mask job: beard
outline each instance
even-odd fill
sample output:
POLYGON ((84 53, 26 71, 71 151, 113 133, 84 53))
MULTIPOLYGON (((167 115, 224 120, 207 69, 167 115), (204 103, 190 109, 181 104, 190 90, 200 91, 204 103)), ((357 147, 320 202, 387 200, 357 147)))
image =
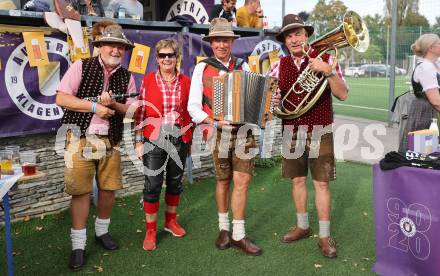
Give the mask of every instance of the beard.
POLYGON ((107 65, 112 66, 118 66, 122 61, 122 57, 109 57, 105 60, 103 60, 107 65))

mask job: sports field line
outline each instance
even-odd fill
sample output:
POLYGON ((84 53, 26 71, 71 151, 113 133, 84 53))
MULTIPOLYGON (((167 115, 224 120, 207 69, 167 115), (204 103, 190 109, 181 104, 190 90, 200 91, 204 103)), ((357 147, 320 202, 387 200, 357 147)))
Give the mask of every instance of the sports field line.
POLYGON ((334 105, 336 105, 348 107, 358 108, 363 109, 374 110, 388 112, 388 110, 386 109, 376 108, 361 106, 356 105, 342 104, 338 103, 334 103, 334 105))
MULTIPOLYGON (((389 85, 377 84, 361 83, 356 83, 353 82, 349 83, 349 86, 366 86, 383 87, 387 87, 388 89, 389 85)), ((409 87, 405 85, 406 86, 402 85, 395 85, 396 88, 409 88, 409 87)))

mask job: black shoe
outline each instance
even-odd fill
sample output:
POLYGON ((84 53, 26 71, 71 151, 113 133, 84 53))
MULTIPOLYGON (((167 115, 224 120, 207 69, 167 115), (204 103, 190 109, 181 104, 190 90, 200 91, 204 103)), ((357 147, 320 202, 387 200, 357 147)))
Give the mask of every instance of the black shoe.
POLYGON ((111 234, 107 233, 100 236, 99 237, 95 236, 95 241, 100 244, 101 244, 102 247, 107 250, 115 250, 119 249, 119 247, 118 245, 113 239, 110 235, 111 234))
POLYGON ((78 271, 82 269, 82 268, 86 263, 86 259, 85 250, 81 249, 75 249, 77 250, 72 250, 69 263, 69 268, 73 271, 78 271))

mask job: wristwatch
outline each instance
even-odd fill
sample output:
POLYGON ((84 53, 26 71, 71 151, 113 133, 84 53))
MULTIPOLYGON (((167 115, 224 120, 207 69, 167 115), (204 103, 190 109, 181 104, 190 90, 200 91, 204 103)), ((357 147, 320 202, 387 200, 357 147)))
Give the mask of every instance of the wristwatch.
POLYGON ((335 68, 333 69, 332 69, 331 73, 327 74, 328 75, 324 74, 324 77, 328 78, 336 75, 337 73, 335 68))
POLYGON ((135 138, 135 143, 142 142, 144 142, 144 137, 140 135, 136 135, 135 138))

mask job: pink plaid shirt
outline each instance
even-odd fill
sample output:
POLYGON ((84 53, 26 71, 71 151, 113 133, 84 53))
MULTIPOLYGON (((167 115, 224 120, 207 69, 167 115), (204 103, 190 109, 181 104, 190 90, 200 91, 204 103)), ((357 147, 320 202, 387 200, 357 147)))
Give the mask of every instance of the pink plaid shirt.
POLYGON ((162 93, 163 101, 163 117, 162 122, 165 126, 166 124, 171 125, 178 124, 177 119, 180 113, 179 109, 180 107, 181 87, 179 81, 179 73, 176 74, 174 81, 170 84, 171 88, 167 86, 165 81, 162 77, 158 70, 156 73, 156 82, 159 88, 162 93))

